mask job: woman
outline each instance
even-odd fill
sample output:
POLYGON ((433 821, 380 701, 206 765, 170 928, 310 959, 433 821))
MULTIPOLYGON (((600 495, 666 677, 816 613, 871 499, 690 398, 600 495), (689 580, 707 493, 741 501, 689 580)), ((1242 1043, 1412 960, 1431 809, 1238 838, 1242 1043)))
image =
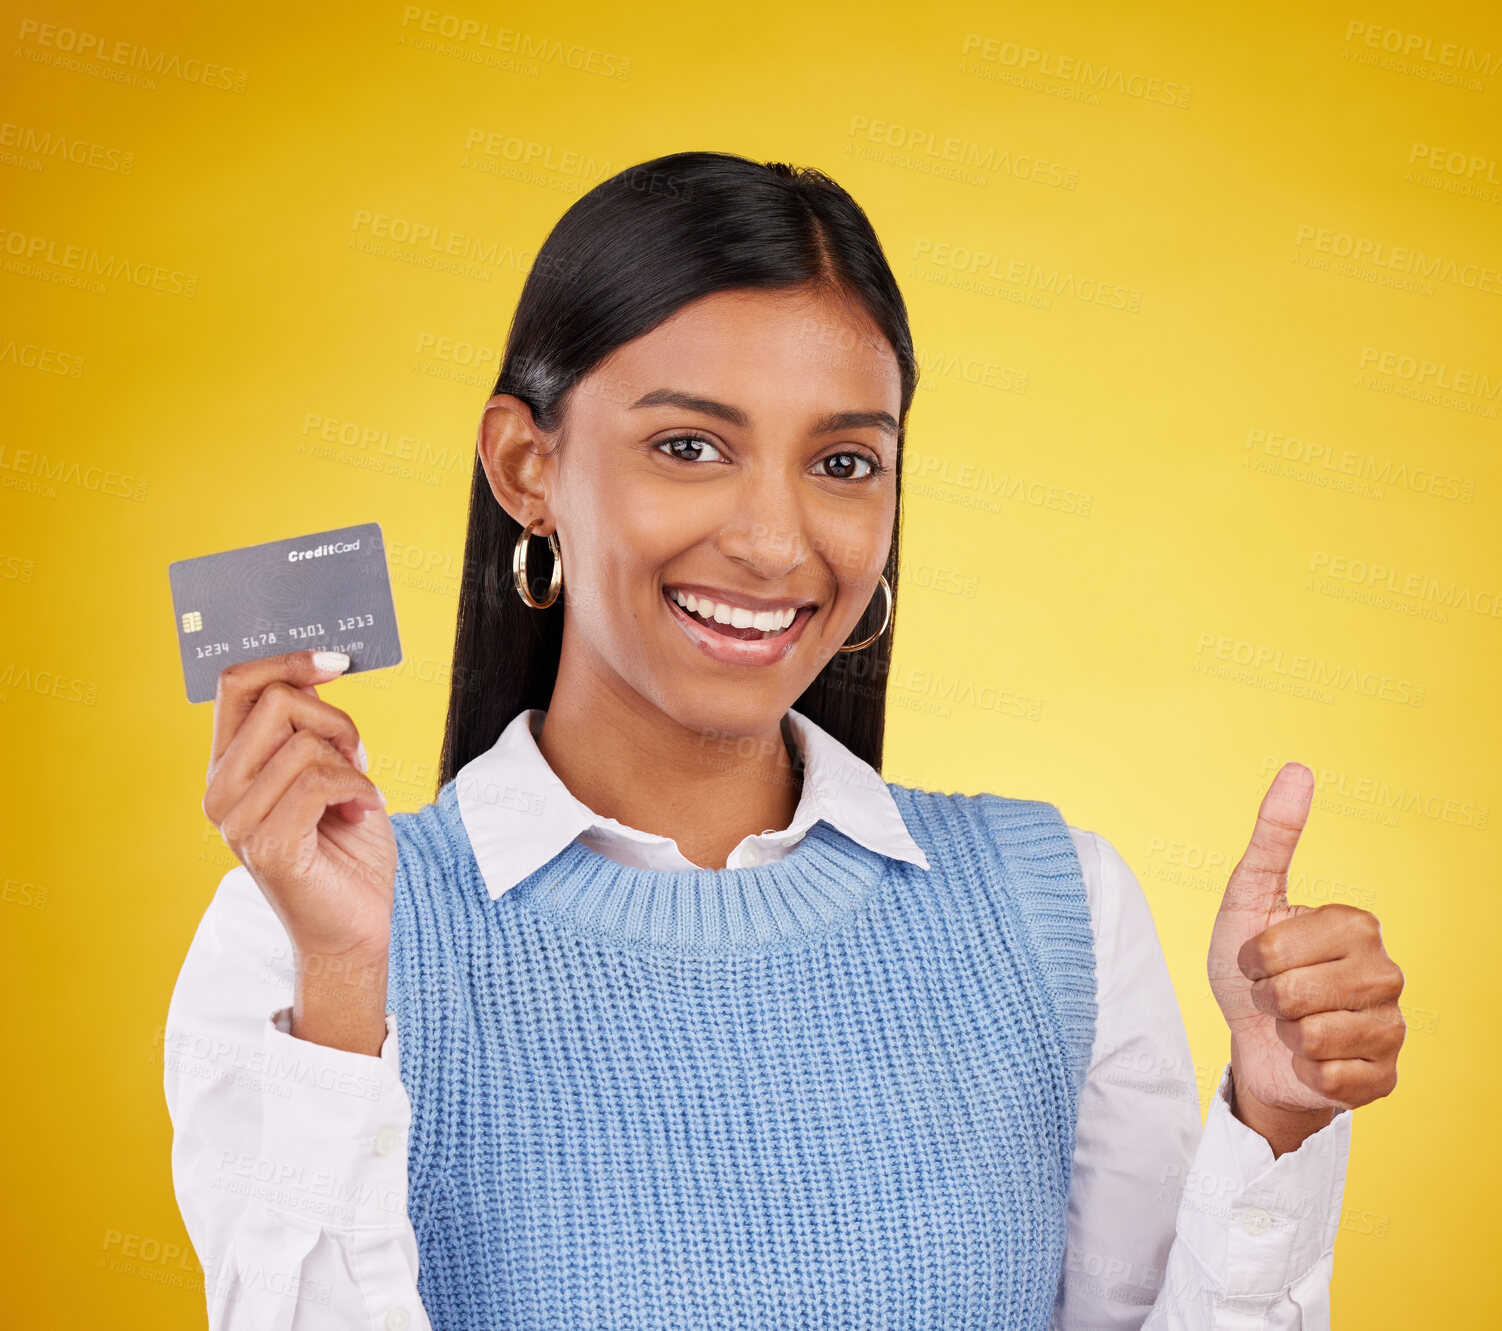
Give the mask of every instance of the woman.
POLYGON ((926 792, 881 778, 885 687, 895 621, 902 442, 917 375, 903 301, 867 217, 827 176, 696 151, 659 158, 605 181, 570 208, 537 254, 480 427, 438 798, 419 812, 387 817, 353 720, 317 694, 348 662, 309 652, 245 663, 221 675, 204 808, 236 855, 193 941, 169 1010, 165 1061, 178 1199, 203 1262, 211 1327, 1209 1327, 1219 1307, 1289 1328, 1325 1322, 1353 1107, 1391 1091, 1402 1032, 1398 972, 1366 911, 1288 906, 1286 868, 1312 795, 1308 770, 1290 763, 1274 781, 1216 920, 1207 969, 1233 1038, 1204 1131, 1188 1044, 1145 898, 1119 854, 1044 801, 926 792))

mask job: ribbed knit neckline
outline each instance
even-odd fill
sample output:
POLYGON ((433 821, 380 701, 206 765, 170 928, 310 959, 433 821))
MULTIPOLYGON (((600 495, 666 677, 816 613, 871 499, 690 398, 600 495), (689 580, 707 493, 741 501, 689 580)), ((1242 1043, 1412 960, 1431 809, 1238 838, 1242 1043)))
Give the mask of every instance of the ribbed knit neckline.
POLYGON ((685 956, 754 955, 800 947, 842 925, 880 890, 896 861, 859 843, 820 820, 782 858, 767 864, 722 869, 660 870, 622 864, 573 840, 552 859, 496 900, 496 908, 522 907, 574 933, 600 938, 621 946, 685 956))

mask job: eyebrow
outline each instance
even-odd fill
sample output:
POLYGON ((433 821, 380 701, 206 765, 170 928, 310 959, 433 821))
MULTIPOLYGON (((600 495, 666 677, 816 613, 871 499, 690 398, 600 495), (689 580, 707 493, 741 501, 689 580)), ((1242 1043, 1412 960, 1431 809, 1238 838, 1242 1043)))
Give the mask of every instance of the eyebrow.
MULTIPOLYGON (((650 391, 632 404, 632 409, 666 405, 710 415, 742 428, 748 427, 751 421, 745 412, 734 406, 673 389, 662 388, 650 391)), ((825 434, 849 429, 878 428, 895 438, 898 434, 898 423, 889 412, 879 411, 845 411, 829 413, 813 422, 812 433, 825 434)))

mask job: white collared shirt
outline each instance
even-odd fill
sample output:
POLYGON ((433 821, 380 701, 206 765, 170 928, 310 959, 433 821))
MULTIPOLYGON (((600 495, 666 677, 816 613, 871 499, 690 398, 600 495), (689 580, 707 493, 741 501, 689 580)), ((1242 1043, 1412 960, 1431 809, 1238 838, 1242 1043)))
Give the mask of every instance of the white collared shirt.
MULTIPOLYGON (((412 1108, 399 1076, 398 1030, 392 1013, 381 1055, 364 1055, 298 1040, 289 1033, 293 974, 288 936, 246 869, 227 872, 197 929, 172 997, 164 1038, 164 1084, 174 1128, 173 1175, 180 1208, 205 1272, 210 1331, 267 1327, 404 1331, 429 1327, 417 1290, 418 1247, 407 1213, 407 1140, 412 1108)), ((1091 1061, 1080 1098, 1063 1270, 1053 1326, 1059 1331, 1148 1327, 1160 1331, 1328 1326, 1334 1242, 1340 1223, 1352 1114, 1344 1110, 1297 1149, 1274 1160, 1268 1142, 1229 1113, 1227 1061, 1201 1128, 1197 1070, 1148 904, 1134 873, 1104 837, 1069 826, 1083 871, 1096 950, 1098 1021, 1091 1061)), ((497 898, 576 839, 604 855, 646 869, 693 869, 674 841, 592 813, 553 774, 536 743, 544 712, 534 708, 515 717, 495 743, 456 775, 460 812, 489 894, 497 898)), ((726 868, 778 860, 821 818, 869 849, 928 868, 882 776, 809 719, 792 709, 787 717, 804 763, 803 788, 792 824, 745 837, 729 855, 726 868)))

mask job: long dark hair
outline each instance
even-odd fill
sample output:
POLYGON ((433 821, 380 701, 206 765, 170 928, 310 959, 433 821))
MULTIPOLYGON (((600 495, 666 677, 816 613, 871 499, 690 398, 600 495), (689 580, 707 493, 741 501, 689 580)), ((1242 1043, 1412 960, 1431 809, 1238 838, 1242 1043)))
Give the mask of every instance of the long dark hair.
MULTIPOLYGON (((540 248, 518 300, 494 392, 514 395, 527 404, 539 429, 552 435, 563 424, 570 389, 616 349, 645 334, 690 302, 723 290, 821 288, 858 302, 890 342, 901 371, 901 405, 896 462, 898 505, 885 575, 893 594, 893 622, 876 642, 859 652, 835 654, 794 706, 879 771, 882 763, 886 693, 897 610, 902 443, 918 376, 905 304, 869 219, 848 192, 820 171, 716 152, 693 151, 667 155, 628 168, 593 188, 566 211, 540 248)), ((549 705, 559 665, 567 586, 548 610, 531 609, 518 596, 510 571, 512 551, 522 527, 496 502, 477 453, 473 474, 447 717, 438 780, 440 789, 469 761, 492 746, 506 725, 524 709, 549 705)), ((545 539, 529 543, 528 576, 540 601, 552 566, 545 539)), ((885 601, 878 591, 849 641, 862 641, 880 626, 885 601)))

